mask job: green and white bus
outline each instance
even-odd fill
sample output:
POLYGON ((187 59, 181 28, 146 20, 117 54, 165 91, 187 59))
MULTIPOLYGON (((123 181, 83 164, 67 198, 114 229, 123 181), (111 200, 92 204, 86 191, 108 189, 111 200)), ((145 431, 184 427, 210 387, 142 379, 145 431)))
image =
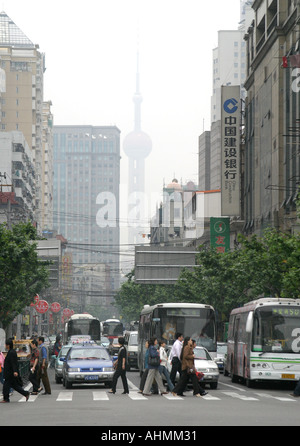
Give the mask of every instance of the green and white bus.
POLYGON ((256 381, 276 380, 285 381, 298 381, 300 377, 300 304, 299 300, 269 297, 255 300, 233 310, 230 316, 228 331, 228 346, 225 370, 226 375, 230 374, 233 382, 243 379, 249 388, 256 381))

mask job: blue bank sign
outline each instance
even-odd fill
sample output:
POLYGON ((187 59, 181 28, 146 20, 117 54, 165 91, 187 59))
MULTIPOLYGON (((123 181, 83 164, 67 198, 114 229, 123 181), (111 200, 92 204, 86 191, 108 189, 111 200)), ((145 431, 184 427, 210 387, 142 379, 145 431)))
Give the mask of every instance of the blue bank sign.
POLYGON ((222 161, 221 172, 222 178, 221 185, 222 195, 221 193, 222 212, 222 216, 240 216, 240 86, 222 86, 222 102, 221 125, 221 139, 222 161))

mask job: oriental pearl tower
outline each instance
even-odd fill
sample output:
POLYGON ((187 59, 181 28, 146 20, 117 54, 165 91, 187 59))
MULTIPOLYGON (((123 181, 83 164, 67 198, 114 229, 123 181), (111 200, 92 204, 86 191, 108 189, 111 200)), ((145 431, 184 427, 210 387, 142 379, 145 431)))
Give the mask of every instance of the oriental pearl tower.
POLYGON ((134 107, 134 130, 125 137, 123 143, 123 149, 129 160, 128 183, 128 191, 129 195, 128 202, 128 216, 129 230, 128 235, 129 243, 134 244, 141 242, 145 242, 143 232, 150 230, 145 228, 147 225, 145 207, 147 201, 145 197, 145 160, 151 152, 152 148, 152 143, 151 139, 146 133, 141 130, 141 104, 143 99, 140 93, 139 64, 139 52, 137 55, 136 91, 133 97, 134 107))

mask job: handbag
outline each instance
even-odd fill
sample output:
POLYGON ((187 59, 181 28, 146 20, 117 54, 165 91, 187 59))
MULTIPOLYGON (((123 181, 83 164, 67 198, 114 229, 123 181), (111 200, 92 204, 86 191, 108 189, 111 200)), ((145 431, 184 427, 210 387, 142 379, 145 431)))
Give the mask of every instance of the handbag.
POLYGON ((158 356, 152 357, 149 355, 148 361, 148 365, 150 366, 157 367, 160 365, 160 357, 158 356))
POLYGON ((196 372, 197 379, 200 381, 205 376, 204 373, 200 372, 196 372))

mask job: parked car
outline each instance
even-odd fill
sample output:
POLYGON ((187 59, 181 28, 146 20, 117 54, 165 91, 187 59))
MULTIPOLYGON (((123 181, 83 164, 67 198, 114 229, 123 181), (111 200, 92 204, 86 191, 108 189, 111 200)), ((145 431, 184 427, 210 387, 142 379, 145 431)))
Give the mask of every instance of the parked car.
MULTIPOLYGON (((203 380, 202 378, 201 383, 205 384, 209 384, 212 389, 216 389, 218 385, 219 375, 219 371, 217 365, 210 355, 206 348, 197 346, 194 350, 195 358, 194 363, 195 367, 198 372, 202 372, 204 375, 203 380)), ((170 374, 172 367, 170 359, 170 355, 168 356, 167 367, 170 374)), ((180 377, 178 372, 176 376, 176 381, 178 381, 180 377)))
POLYGON ((127 350, 127 370, 129 371, 131 367, 138 368, 138 332, 136 331, 132 331, 130 332, 126 332, 125 335, 125 343, 127 350))
POLYGON ((113 361, 105 348, 94 343, 90 343, 82 344, 82 345, 77 344, 72 346, 63 361, 62 376, 63 380, 63 384, 67 389, 71 388, 73 384, 94 383, 103 383, 111 388, 113 375, 114 374, 113 361))

